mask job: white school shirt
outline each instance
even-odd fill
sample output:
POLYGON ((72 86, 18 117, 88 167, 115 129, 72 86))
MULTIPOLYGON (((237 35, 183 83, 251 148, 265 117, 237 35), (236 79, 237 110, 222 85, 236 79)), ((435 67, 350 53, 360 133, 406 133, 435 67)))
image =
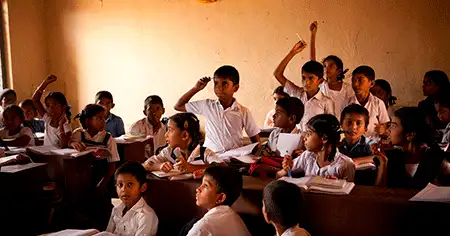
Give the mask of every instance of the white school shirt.
POLYGON ((450 143, 450 122, 449 122, 446 127, 444 133, 442 141, 442 143, 448 143, 446 144, 450 143))
POLYGON ((335 116, 340 120, 341 113, 344 108, 346 107, 349 100, 353 95, 354 97, 354 92, 352 87, 351 84, 343 82, 342 87, 340 91, 332 90, 329 88, 328 84, 325 80, 319 87, 321 92, 326 96, 333 100, 335 104, 335 116))
MULTIPOLYGON (((82 138, 81 134, 84 133, 84 135, 85 139, 90 141, 102 143, 103 142, 107 133, 105 130, 99 132, 95 135, 92 137, 87 131, 82 128, 77 128, 73 133, 71 138, 70 143, 75 142, 81 142, 82 138)), ((110 135, 109 139, 107 142, 106 147, 109 151, 111 155, 107 155, 107 159, 108 163, 121 161, 120 160, 118 152, 117 145, 112 135, 110 135)))
POLYGON ((328 165, 322 168, 318 165, 317 160, 317 154, 313 152, 307 150, 301 154, 298 158, 294 159, 292 171, 301 171, 305 173, 305 176, 320 176, 324 177, 328 176, 332 176, 352 182, 354 181, 355 171, 355 165, 352 159, 337 151, 333 161, 328 165))
MULTIPOLYGON (((296 225, 296 226, 289 228, 284 232, 280 235, 283 236, 310 236, 310 234, 304 229, 299 227, 299 225, 296 225)), ((281 236, 278 234, 277 232, 277 236, 281 236)))
MULTIPOLYGON (((368 110, 369 114, 369 119, 368 130, 365 135, 367 137, 372 138, 376 138, 379 136, 378 135, 375 131, 375 125, 376 123, 380 124, 384 124, 389 122, 390 120, 386 107, 383 101, 377 97, 372 95, 370 92, 368 101, 365 105, 364 107, 368 110)), ((356 104, 361 105, 358 100, 355 94, 353 97, 351 97, 348 104, 356 104)))
POLYGON ((30 137, 30 141, 27 146, 34 146, 35 144, 35 140, 31 129, 27 127, 21 127, 21 128, 20 132, 14 135, 9 135, 9 130, 6 129, 6 127, 4 127, 0 129, 0 138, 3 139, 15 139, 24 136, 28 136, 30 137))
POLYGON ((273 120, 273 116, 275 113, 275 109, 273 109, 268 112, 264 121, 264 128, 267 128, 274 127, 273 120), (266 125, 269 123, 270 123, 270 125, 266 125))
POLYGON ((155 150, 160 147, 166 145, 165 132, 166 134, 166 126, 162 123, 161 122, 161 126, 158 131, 154 135, 153 124, 152 126, 146 117, 140 120, 139 120, 132 125, 129 131, 129 133, 143 133, 147 135, 149 135, 153 137, 154 146, 154 150, 155 150))
MULTIPOLYGON (((42 119, 45 123, 44 140, 44 145, 52 145, 56 147, 61 148, 61 133, 59 127, 54 127, 50 125, 51 121, 51 117, 47 115, 47 113, 46 112, 42 118, 42 119)), ((65 133, 70 132, 72 131, 71 127, 68 121, 63 125, 63 128, 65 133)))
POLYGON ((330 114, 335 115, 335 104, 330 98, 326 96, 319 90, 313 97, 308 100, 307 95, 303 88, 301 88, 291 82, 291 81, 287 80, 283 90, 291 96, 299 98, 303 102, 304 106, 304 114, 298 126, 302 132, 306 131, 307 125, 306 125, 309 120, 315 116, 321 114, 330 114))
POLYGON ((227 236, 231 235, 236 236, 251 236, 246 226, 238 214, 232 209, 228 206, 224 205, 220 205, 213 208, 206 213, 203 218, 196 222, 186 236, 227 236))
MULTIPOLYGON (((270 133, 267 144, 273 153, 274 152, 278 151, 277 148, 277 147, 279 136, 282 132, 282 128, 279 128, 277 127, 270 133)), ((291 134, 300 134, 300 130, 299 130, 296 128, 294 128, 291 132, 291 134)), ((301 138, 300 141, 298 145, 298 148, 300 148, 302 143, 301 138)))
MULTIPOLYGON (((208 148, 205 149, 204 154, 204 158, 206 162, 194 160, 200 156, 200 145, 198 145, 191 153, 187 160, 185 160, 189 163, 196 164, 211 164, 215 162, 216 163, 223 163, 223 161, 219 159, 219 158, 215 152, 208 148)), ((176 160, 173 159, 171 155, 174 149, 172 147, 168 146, 161 150, 159 154, 158 155, 154 155, 146 160, 143 165, 146 166, 152 165, 154 164, 166 162, 170 162, 174 163, 176 160)))
POLYGON ((219 153, 243 146, 243 137, 242 130, 244 129, 249 137, 257 136, 260 132, 260 129, 253 118, 248 108, 244 107, 235 100, 231 106, 224 110, 218 99, 208 99, 186 103, 186 111, 206 117, 206 124, 205 128, 206 134, 204 145, 214 151, 219 153))
POLYGON ((141 235, 146 235, 151 236, 156 235, 158 227, 158 218, 156 214, 152 208, 148 206, 143 197, 141 197, 139 201, 130 209, 123 216, 123 211, 125 207, 125 203, 122 203, 118 206, 113 208, 109 222, 106 231, 113 233, 116 235, 124 235, 128 236, 141 235))

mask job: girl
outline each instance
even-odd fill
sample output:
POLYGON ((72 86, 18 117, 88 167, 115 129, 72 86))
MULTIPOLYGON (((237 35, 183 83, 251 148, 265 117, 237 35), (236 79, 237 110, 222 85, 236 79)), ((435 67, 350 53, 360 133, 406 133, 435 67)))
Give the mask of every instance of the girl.
POLYGON ((7 106, 3 113, 3 121, 4 127, 0 129, 0 136, 2 145, 7 146, 5 147, 11 146, 18 147, 35 146, 35 141, 31 129, 23 126, 24 120, 25 122, 24 114, 22 110, 19 106, 15 105, 7 106))
POLYGON ((200 126, 199 121, 195 115, 191 113, 179 113, 169 118, 168 126, 168 130, 165 135, 168 147, 162 149, 160 153, 149 158, 143 165, 147 171, 154 171, 159 170, 168 172, 175 167, 185 172, 190 173, 198 169, 203 169, 214 163, 223 163, 213 151, 207 148, 202 146, 203 135, 200 131, 200 126))
POLYGON ((388 81, 381 79, 376 79, 373 86, 370 90, 371 93, 375 96, 379 98, 384 102, 389 114, 392 114, 392 106, 396 104, 397 97, 396 99, 396 97, 392 95, 392 90, 390 85, 388 81))
POLYGON ((57 92, 50 92, 44 100, 45 109, 41 102, 41 98, 43 93, 47 86, 57 80, 56 76, 50 74, 41 84, 38 88, 34 93, 32 99, 38 113, 42 118, 45 123, 44 145, 52 145, 61 148, 67 147, 69 141, 72 133, 70 123, 71 116, 70 109, 71 108, 68 104, 66 98, 63 93, 57 92))
MULTIPOLYGON (((320 89, 324 94, 326 96, 332 99, 335 103, 335 113, 336 117, 340 117, 342 110, 348 105, 348 101, 354 94, 351 84, 343 82, 343 80, 348 69, 344 69, 342 60, 338 57, 333 55, 329 55, 322 61, 325 71, 326 77, 326 81, 320 85, 320 89)), ((311 37, 311 49, 310 60, 316 60, 315 49, 315 39, 318 27, 318 23, 315 21, 310 25, 311 37)))
MULTIPOLYGON (((275 104, 276 104, 278 100, 284 98, 289 97, 289 95, 285 92, 284 91, 284 87, 282 86, 278 86, 273 92, 273 99, 275 104)), ((275 109, 273 109, 268 112, 264 122, 264 127, 267 128, 274 127, 273 117, 275 113, 275 109)))
POLYGON ((305 145, 308 150, 304 152, 292 162, 292 158, 289 156, 285 156, 282 166, 283 166, 283 170, 281 170, 277 173, 277 177, 281 177, 286 175, 290 169, 294 172, 300 172, 305 174, 305 176, 319 176, 343 179, 353 182, 356 169, 352 159, 338 152, 337 148, 340 138, 340 126, 337 118, 330 114, 320 114, 308 121, 307 126, 308 127, 305 136, 305 145))

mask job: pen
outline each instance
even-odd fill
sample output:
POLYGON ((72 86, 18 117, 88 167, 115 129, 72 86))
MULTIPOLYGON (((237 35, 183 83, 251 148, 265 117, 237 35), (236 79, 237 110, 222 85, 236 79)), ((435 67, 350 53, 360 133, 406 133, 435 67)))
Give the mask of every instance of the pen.
MULTIPOLYGON (((288 177, 292 177, 291 172, 290 166, 287 171, 288 177)), ((286 150, 286 155, 288 155, 288 150, 286 150)))

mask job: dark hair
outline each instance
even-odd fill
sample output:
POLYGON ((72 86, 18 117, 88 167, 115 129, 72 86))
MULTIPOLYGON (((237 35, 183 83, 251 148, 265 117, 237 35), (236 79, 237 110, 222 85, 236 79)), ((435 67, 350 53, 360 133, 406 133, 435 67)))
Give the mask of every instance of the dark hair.
POLYGON ((316 61, 307 61, 302 67, 302 73, 306 72, 307 73, 311 73, 315 75, 320 79, 321 78, 323 78, 324 72, 324 70, 323 65, 316 61))
POLYGON ((372 81, 375 80, 375 71, 369 66, 363 65, 358 67, 352 72, 352 74, 353 76, 357 74, 362 74, 370 80, 372 81))
POLYGON ((10 105, 8 106, 7 106, 3 112, 4 115, 5 113, 13 111, 14 112, 19 116, 22 122, 22 124, 25 119, 24 113, 22 109, 19 106, 15 105, 10 105))
POLYGON ((358 104, 351 104, 346 107, 343 110, 340 118, 341 124, 343 123, 346 115, 355 114, 362 115, 364 118, 365 126, 367 129, 369 122, 369 114, 368 110, 364 107, 358 104))
POLYGON ((235 67, 229 65, 225 65, 220 67, 214 72, 214 77, 217 77, 231 80, 233 83, 233 85, 239 84, 240 80, 240 78, 239 73, 235 67))
POLYGON ((378 86, 386 92, 388 96, 388 106, 392 106, 392 105, 396 104, 397 97, 393 96, 392 95, 392 90, 390 85, 388 81, 382 79, 378 79, 374 81, 374 86, 378 86))
POLYGON ((308 121, 307 125, 311 130, 315 132, 321 137, 326 137, 328 144, 332 144, 331 152, 328 158, 328 161, 333 161, 336 153, 337 145, 339 144, 341 131, 340 130, 340 126, 339 122, 335 116, 330 114, 320 114, 315 116, 308 121))
POLYGON ((123 174, 130 174, 135 177, 141 186, 145 183, 146 183, 146 175, 147 173, 144 167, 140 163, 132 161, 127 161, 129 162, 126 162, 118 168, 115 172, 115 179, 117 180, 118 175, 123 174))
POLYGON ((205 169, 204 175, 212 178, 216 185, 216 193, 223 193, 227 196, 223 204, 230 206, 238 199, 242 190, 243 182, 241 174, 238 171, 231 167, 225 166, 212 166, 205 169))
POLYGON ((338 80, 343 80, 345 77, 345 73, 349 70, 347 69, 344 70, 344 68, 342 60, 338 57, 334 55, 328 55, 322 62, 325 67, 325 62, 329 60, 334 61, 337 67, 340 72, 337 77, 338 80))
POLYGON ((164 108, 163 102, 161 98, 157 95, 151 95, 147 97, 144 102, 144 109, 145 109, 151 104, 157 104, 161 105, 162 108, 164 108))
POLYGON ((301 120, 304 114, 304 106, 300 99, 299 99, 295 97, 286 97, 288 98, 284 98, 277 100, 276 104, 285 110, 288 116, 296 115, 296 124, 300 123, 301 120))
POLYGON ((97 92, 97 93, 95 97, 95 102, 97 102, 103 98, 105 98, 111 100, 113 103, 113 97, 111 93, 107 91, 101 91, 97 92))
POLYGON ((193 151, 197 146, 203 142, 203 136, 200 130, 200 124, 198 119, 194 114, 186 112, 187 113, 178 113, 170 117, 169 120, 173 121, 176 125, 181 131, 187 131, 191 137, 193 141, 189 144, 188 149, 189 151, 193 151))
POLYGON ((421 112, 419 108, 415 107, 404 107, 399 109, 394 112, 394 116, 400 119, 401 125, 403 129, 403 133, 404 135, 412 133, 415 133, 415 137, 412 141, 413 145, 418 146, 425 144, 430 145, 434 142, 435 138, 435 132, 428 124, 426 119, 426 115, 422 112, 421 112))
POLYGON ((289 97, 291 96, 284 91, 284 87, 282 86, 278 86, 273 92, 273 94, 277 94, 283 96, 284 98, 289 97))
POLYGON ((299 187, 294 184, 281 180, 275 180, 270 183, 264 188, 263 195, 263 200, 266 213, 268 217, 271 221, 284 227, 289 228, 294 226, 298 224, 300 220, 300 215, 303 198, 302 192, 299 187))
MULTIPOLYGON (((450 95, 445 93, 442 93, 438 94, 438 95, 435 100, 435 104, 439 104, 441 106, 448 108, 450 108, 450 95)), ((450 92, 450 91, 447 91, 447 93, 450 92)))
POLYGON ((0 101, 5 97, 9 95, 12 95, 16 98, 14 99, 17 100, 17 95, 15 91, 11 89, 7 88, 5 90, 4 88, 0 94, 0 101))
POLYGON ((88 104, 81 112, 75 116, 75 120, 76 119, 78 118, 83 128, 85 129, 89 128, 87 126, 86 119, 91 119, 95 116, 100 112, 105 112, 105 108, 97 104, 88 104))
POLYGON ((60 92, 51 92, 45 97, 44 101, 46 104, 49 98, 53 99, 61 105, 64 106, 66 106, 66 108, 64 112, 69 123, 71 122, 71 114, 72 116, 71 110, 70 112, 71 107, 68 103, 66 98, 64 94, 60 92))
POLYGON ((436 84, 439 89, 439 91, 443 91, 450 90, 450 83, 447 75, 444 71, 438 70, 432 70, 425 73, 424 77, 427 77, 436 84))
POLYGON ((22 101, 21 101, 19 105, 21 107, 29 107, 35 112, 36 112, 36 108, 32 100, 30 99, 26 99, 22 101))

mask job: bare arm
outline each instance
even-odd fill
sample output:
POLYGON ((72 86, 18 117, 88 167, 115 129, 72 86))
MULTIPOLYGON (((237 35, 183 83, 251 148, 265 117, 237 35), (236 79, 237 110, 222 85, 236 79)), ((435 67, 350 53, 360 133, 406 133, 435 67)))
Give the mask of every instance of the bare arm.
POLYGON ((36 90, 33 95, 32 98, 32 100, 35 106, 38 113, 41 117, 45 115, 46 112, 44 107, 42 103, 41 102, 42 95, 44 90, 46 89, 48 85, 56 81, 57 79, 57 77, 53 75, 49 75, 40 85, 36 90))
POLYGON ((254 143, 261 143, 261 140, 259 134, 256 135, 251 137, 250 138, 251 142, 254 143))
POLYGON ((384 155, 376 155, 375 157, 379 160, 380 164, 378 167, 376 180, 375 182, 375 186, 382 187, 386 187, 387 173, 387 166, 388 160, 386 156, 384 155))
POLYGON ((302 41, 297 42, 294 46, 277 67, 274 72, 274 75, 278 82, 283 86, 285 86, 287 79, 284 75, 284 73, 285 69, 294 56, 300 52, 303 51, 306 46, 306 42, 302 41))
POLYGON ((310 26, 311 35, 310 46, 310 60, 312 61, 316 61, 316 47, 315 49, 316 41, 316 35, 318 27, 318 25, 317 21, 314 21, 310 26))
POLYGON ((211 78, 207 77, 204 77, 197 81, 196 85, 183 95, 177 102, 174 107, 175 110, 183 112, 186 112, 186 105, 194 95, 205 88, 209 81, 211 81, 211 78))

